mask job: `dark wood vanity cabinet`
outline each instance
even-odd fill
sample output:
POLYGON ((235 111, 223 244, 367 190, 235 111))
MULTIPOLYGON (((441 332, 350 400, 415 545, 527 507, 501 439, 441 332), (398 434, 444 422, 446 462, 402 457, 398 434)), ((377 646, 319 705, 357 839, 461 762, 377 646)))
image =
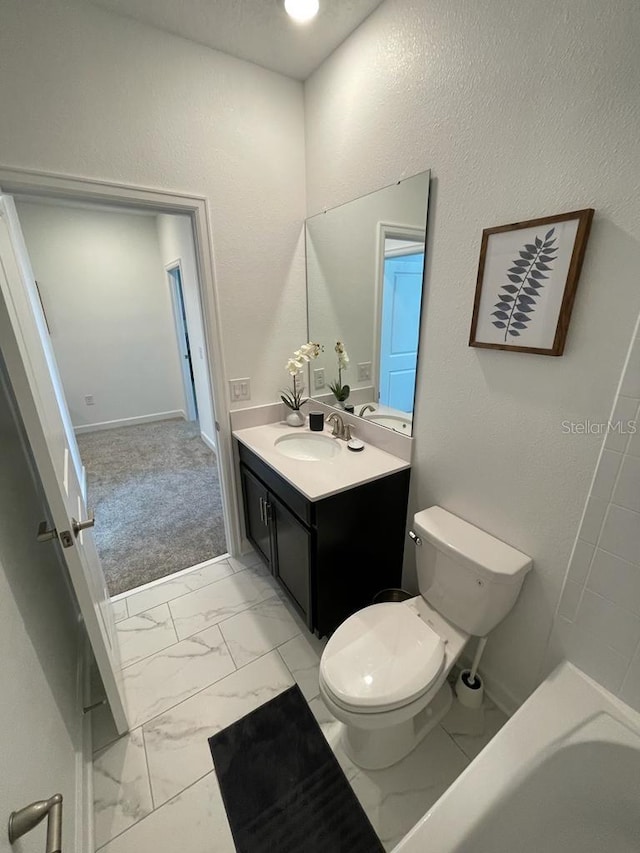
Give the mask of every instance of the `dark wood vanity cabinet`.
POLYGON ((371 603, 373 596, 382 589, 399 586, 401 580, 410 469, 404 470, 317 501, 310 501, 244 445, 238 443, 245 523, 247 537, 284 589, 305 620, 308 627, 320 636, 331 634, 340 623, 354 612, 371 603))

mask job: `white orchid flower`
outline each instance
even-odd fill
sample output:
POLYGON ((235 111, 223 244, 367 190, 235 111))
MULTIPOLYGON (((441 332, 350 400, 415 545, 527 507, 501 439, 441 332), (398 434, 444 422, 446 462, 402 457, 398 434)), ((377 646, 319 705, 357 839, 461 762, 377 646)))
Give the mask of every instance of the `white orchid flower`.
POLYGON ((346 369, 349 363, 349 358, 346 350, 342 342, 338 341, 336 344, 335 348, 338 358, 338 364, 340 369, 346 369))
POLYGON ((295 376, 301 371, 303 366, 303 362, 299 360, 294 357, 289 359, 286 364, 285 368, 291 376, 295 376))

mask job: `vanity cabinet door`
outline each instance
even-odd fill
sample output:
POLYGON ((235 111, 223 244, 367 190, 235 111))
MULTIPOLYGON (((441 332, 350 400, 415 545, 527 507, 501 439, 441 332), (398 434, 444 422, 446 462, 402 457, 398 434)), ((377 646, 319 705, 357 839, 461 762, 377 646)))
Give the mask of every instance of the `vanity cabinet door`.
POLYGON ((271 533, 268 510, 269 506, 269 494, 266 488, 245 466, 241 466, 242 489, 244 508, 246 533, 247 537, 267 564, 272 567, 271 533))
POLYGON ((313 621, 311 595, 311 587, 312 553, 314 532, 308 529, 276 498, 270 494, 270 513, 272 520, 274 535, 274 573, 297 606, 310 630, 314 628, 313 621))

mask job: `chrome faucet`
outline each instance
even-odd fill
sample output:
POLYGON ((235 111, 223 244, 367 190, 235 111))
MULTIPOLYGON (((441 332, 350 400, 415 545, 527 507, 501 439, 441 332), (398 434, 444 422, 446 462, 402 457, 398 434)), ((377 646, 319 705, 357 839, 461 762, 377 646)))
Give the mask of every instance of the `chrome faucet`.
POLYGON ((363 417, 365 413, 369 410, 373 412, 377 411, 376 410, 375 406, 374 406, 370 404, 365 404, 360 410, 358 414, 359 417, 363 417))
POLYGON ((327 419, 327 423, 332 423, 333 425, 332 435, 338 438, 346 441, 350 441, 352 437, 350 424, 345 424, 341 415, 334 411, 327 419))

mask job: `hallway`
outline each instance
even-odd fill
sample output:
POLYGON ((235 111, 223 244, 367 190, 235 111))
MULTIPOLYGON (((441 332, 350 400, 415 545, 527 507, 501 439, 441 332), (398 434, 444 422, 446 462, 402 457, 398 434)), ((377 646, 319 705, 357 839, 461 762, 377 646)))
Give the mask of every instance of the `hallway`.
POLYGON ((81 457, 87 473, 87 501, 96 514, 95 539, 110 594, 115 595, 221 555, 227 551, 224 528, 223 507, 215 454, 202 440, 198 423, 174 419, 81 434, 77 436, 81 457))

